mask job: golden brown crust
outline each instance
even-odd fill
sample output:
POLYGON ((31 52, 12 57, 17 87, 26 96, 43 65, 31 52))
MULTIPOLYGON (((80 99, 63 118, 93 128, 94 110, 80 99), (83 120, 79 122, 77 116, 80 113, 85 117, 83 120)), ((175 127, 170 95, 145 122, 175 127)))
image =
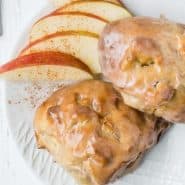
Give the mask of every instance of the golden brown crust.
POLYGON ((126 18, 122 20, 111 23, 105 28, 100 39, 99 45, 100 53, 100 62, 102 71, 106 78, 118 86, 127 104, 142 111, 149 113, 155 113, 155 115, 162 117, 170 121, 181 122, 185 122, 185 92, 184 88, 185 80, 185 26, 183 25, 173 23, 163 19, 155 19, 143 17, 136 17, 132 18, 126 18))
POLYGON ((125 105, 121 96, 113 87, 111 84, 95 80, 88 80, 63 88, 54 93, 51 97, 38 108, 35 119, 34 124, 38 145, 47 149, 54 157, 57 162, 76 174, 80 180, 93 185, 103 185, 116 176, 120 174, 120 168, 123 172, 134 164, 138 157, 157 142, 159 134, 165 129, 164 127, 170 125, 167 123, 163 123, 160 119, 144 114, 125 105))

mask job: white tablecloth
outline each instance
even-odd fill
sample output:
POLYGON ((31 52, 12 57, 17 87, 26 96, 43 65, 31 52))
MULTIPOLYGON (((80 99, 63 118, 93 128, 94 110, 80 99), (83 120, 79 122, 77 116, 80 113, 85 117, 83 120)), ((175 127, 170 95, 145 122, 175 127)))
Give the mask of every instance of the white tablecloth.
MULTIPOLYGON (((4 34, 0 38, 0 63, 8 62, 7 61, 12 58, 12 53, 15 47, 17 41, 24 30, 29 24, 28 24, 38 13, 46 4, 47 0, 3 0, 2 10, 3 9, 2 15, 3 13, 3 24, 4 34)), ((22 158, 18 150, 17 149, 12 137, 8 126, 5 117, 4 113, 1 105, 0 116, 0 185, 38 185, 42 184, 38 181, 22 158)), ((1 89, 0 94, 1 98, 1 89)))

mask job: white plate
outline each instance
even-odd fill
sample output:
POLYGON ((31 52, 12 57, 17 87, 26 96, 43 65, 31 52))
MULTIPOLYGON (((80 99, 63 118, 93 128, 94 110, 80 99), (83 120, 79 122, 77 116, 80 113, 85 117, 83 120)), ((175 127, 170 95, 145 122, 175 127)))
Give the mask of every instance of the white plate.
MULTIPOLYGON (((46 151, 37 149, 32 125, 35 110, 38 105, 56 89, 61 82, 57 82, 53 84, 44 82, 32 83, 20 83, 4 82, 4 88, 6 117, 12 131, 13 136, 25 160, 33 170, 33 171, 45 184, 52 185, 75 185, 73 178, 69 175, 62 168, 55 164, 50 156, 46 151)), ((114 185, 185 185, 185 143, 184 145, 185 137, 185 125, 176 125, 163 137, 160 143, 147 154, 139 168, 133 173, 121 178, 114 183, 114 185)), ((159 17, 161 14, 169 18, 179 22, 185 23, 185 1, 181 0, 172 1, 168 0, 138 0, 124 0, 125 4, 129 7, 131 11, 137 15, 145 15, 159 17)), ((16 51, 25 44, 25 39, 22 38, 17 45, 16 51)), ((42 14, 45 15, 49 10, 44 10, 42 14)), ((27 30, 23 36, 29 35, 28 34, 27 30)))

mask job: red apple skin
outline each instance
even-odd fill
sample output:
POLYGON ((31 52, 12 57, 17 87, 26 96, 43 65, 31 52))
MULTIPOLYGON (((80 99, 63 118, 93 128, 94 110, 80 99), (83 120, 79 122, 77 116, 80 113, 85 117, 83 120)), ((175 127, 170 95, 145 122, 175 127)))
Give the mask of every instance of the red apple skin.
POLYGON ((40 52, 38 53, 33 53, 28 55, 22 56, 19 57, 1 66, 0 67, 0 74, 10 71, 20 68, 35 66, 44 65, 52 65, 69 66, 78 68, 92 74, 91 70, 89 68, 86 64, 82 63, 81 61, 70 55, 59 52, 40 52))
POLYGON ((68 15, 82 15, 94 18, 102 21, 106 23, 107 23, 111 22, 99 16, 92 14, 89 13, 76 11, 72 12, 63 12, 61 13, 54 11, 49 14, 43 17, 36 22, 35 21, 34 25, 41 21, 42 20, 48 17, 53 16, 68 15))
MULTIPOLYGON (((76 0, 78 1, 73 1, 64 5, 65 6, 60 7, 53 12, 57 12, 56 13, 59 11, 60 11, 65 8, 71 5, 71 4, 75 4, 79 2, 83 2, 83 0, 76 0)), ((105 2, 121 7, 119 6, 124 7, 126 6, 122 5, 121 6, 122 3, 119 4, 121 5, 108 1, 104 0, 105 2)), ((91 2, 95 2, 100 0, 94 0, 91 2)), ((118 0, 119 2, 121 1, 119 0, 118 0)))
POLYGON ((99 38, 99 34, 98 36, 97 34, 84 31, 62 31, 64 32, 59 32, 51 34, 41 38, 42 39, 39 39, 30 43, 21 51, 20 52, 19 56, 22 56, 26 50, 33 46, 34 45, 38 43, 49 39, 53 37, 57 37, 69 35, 78 35, 82 34, 90 37, 99 38))
MULTIPOLYGON (((115 2, 108 0, 102 0, 108 2, 109 2, 113 4, 120 5, 118 6, 123 6, 124 8, 123 2, 122 4, 121 0, 115 0, 115 2)), ((59 6, 59 8, 60 8, 67 5, 77 1, 80 1, 78 0, 71 0, 71 2, 64 3, 64 4, 59 6)), ((96 1, 98 0, 94 0, 92 1, 96 1)))
POLYGON ((64 15, 82 15, 87 16, 98 19, 106 23, 111 22, 101 17, 100 16, 85 12, 73 11, 75 12, 61 12, 63 13, 56 12, 52 12, 54 13, 50 14, 51 16, 64 15))

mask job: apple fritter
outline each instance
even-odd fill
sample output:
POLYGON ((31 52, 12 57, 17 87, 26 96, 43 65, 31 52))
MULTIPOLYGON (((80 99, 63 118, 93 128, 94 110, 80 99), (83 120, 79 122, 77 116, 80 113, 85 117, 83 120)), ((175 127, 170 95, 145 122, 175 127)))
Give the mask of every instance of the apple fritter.
POLYGON ((36 113, 34 124, 38 145, 39 147, 47 149, 53 156, 56 161, 75 175, 81 184, 103 185, 114 179, 133 167, 146 151, 156 143, 163 132, 167 129, 170 124, 162 119, 140 112, 125 105, 121 96, 113 87, 110 83, 103 82, 95 80, 89 80, 68 86, 57 91, 39 107, 36 113))
POLYGON ((183 25, 174 23, 164 19, 158 19, 143 17, 136 17, 132 18, 126 18, 107 25, 102 34, 99 44, 101 69, 106 79, 110 81, 116 85, 122 94, 125 100, 125 103, 144 112, 151 113, 170 121, 175 122, 185 122, 185 77, 184 73, 185 69, 185 26, 183 25))

